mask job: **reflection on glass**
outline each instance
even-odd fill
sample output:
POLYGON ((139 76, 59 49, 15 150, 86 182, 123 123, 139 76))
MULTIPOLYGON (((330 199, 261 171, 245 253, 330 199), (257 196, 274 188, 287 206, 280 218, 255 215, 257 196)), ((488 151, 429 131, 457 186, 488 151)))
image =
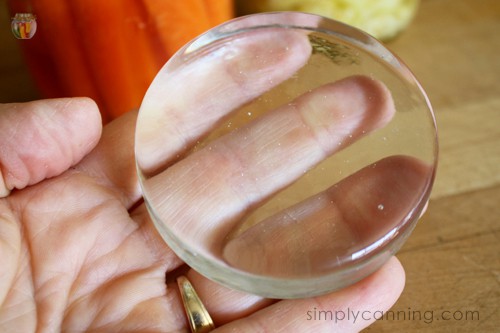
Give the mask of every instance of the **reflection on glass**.
POLYGON ((436 128, 431 108, 424 93, 413 76, 399 60, 374 39, 350 27, 312 15, 295 13, 275 13, 250 16, 232 21, 203 35, 180 51, 162 69, 149 89, 141 106, 136 133, 136 157, 145 199, 156 226, 166 241, 183 260, 204 275, 234 288, 270 297, 285 298, 310 296, 341 288, 366 276, 382 265, 402 244, 411 231, 428 199, 435 171, 437 154, 436 128))

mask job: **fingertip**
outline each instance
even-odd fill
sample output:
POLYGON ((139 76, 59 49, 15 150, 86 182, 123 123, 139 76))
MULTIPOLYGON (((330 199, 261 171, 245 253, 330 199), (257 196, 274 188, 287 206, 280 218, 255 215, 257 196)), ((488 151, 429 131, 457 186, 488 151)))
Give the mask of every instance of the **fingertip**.
POLYGON ((351 102, 356 102, 361 110, 365 110, 366 122, 370 124, 369 127, 374 129, 382 127, 388 123, 392 118, 396 111, 392 95, 390 91, 385 84, 380 81, 370 77, 362 75, 354 75, 356 76, 349 77, 338 82, 339 86, 343 89, 346 96, 352 95, 354 97, 351 102))
POLYGON ((297 99, 295 105, 299 111, 303 120, 313 131, 318 141, 326 152, 330 154, 347 146, 364 136, 388 124, 392 119, 396 111, 390 90, 381 82, 366 76, 354 75, 322 86, 305 94, 297 99))
POLYGON ((405 286, 406 274, 404 268, 402 264, 396 256, 392 256, 388 261, 382 268, 382 273, 386 276, 381 280, 389 282, 385 282, 386 286, 391 285, 391 289, 396 297, 393 303, 394 304, 397 299, 401 294, 405 286))
POLYGON ((376 280, 373 284, 372 290, 374 294, 373 299, 379 304, 375 307, 385 311, 390 309, 397 301, 401 295, 404 289, 406 280, 406 276, 404 268, 399 260, 393 255, 376 274, 376 280))
POLYGON ((64 143, 70 145, 76 149, 73 158, 72 165, 76 163, 96 145, 100 138, 102 131, 102 118, 98 107, 93 99, 86 97, 72 97, 70 98, 59 98, 39 100, 25 103, 15 104, 17 111, 23 113, 21 120, 22 124, 21 131, 16 139, 20 140, 22 136, 26 136, 26 132, 30 129, 36 129, 37 134, 39 133, 44 136, 43 139, 47 136, 52 136, 57 139, 59 134, 67 137, 64 143))
POLYGON ((62 98, 41 100, 23 103, 0 104, 0 139, 1 143, 0 156, 0 165, 2 180, 0 184, 0 196, 6 196, 13 188, 20 189, 60 174, 77 163, 94 148, 99 140, 102 129, 102 125, 99 110, 94 101, 89 98, 62 98))
POLYGON ((405 273, 403 267, 398 259, 393 256, 378 270, 371 275, 351 286, 342 290, 316 298, 316 302, 320 304, 321 310, 331 310, 344 314, 349 312, 354 315, 358 314, 359 320, 354 321, 344 318, 336 323, 338 330, 342 332, 359 332, 375 322, 378 313, 384 313, 390 309, 396 302, 399 298, 405 286, 405 273), (363 312, 366 316, 359 316, 363 312))
MULTIPOLYGON (((59 108, 62 113, 66 113, 65 116, 70 117, 72 122, 80 127, 80 129, 86 132, 86 137, 79 143, 91 149, 97 144, 101 136, 103 127, 102 124, 102 118, 98 107, 95 101, 87 97, 76 97, 74 98, 66 98, 54 100, 54 107, 59 108)), ((88 148, 86 152, 89 152, 88 148)))
MULTIPOLYGON (((94 123, 98 124, 102 124, 102 119, 99 109, 96 102, 92 99, 88 97, 77 97, 73 98, 68 98, 68 102, 73 108, 73 112, 77 111, 81 112, 81 116, 84 116, 89 119, 94 123)), ((102 129, 102 125, 100 126, 102 129)))
MULTIPOLYGON (((93 99, 86 97, 73 97, 71 98, 61 98, 41 100, 27 103, 25 107, 27 113, 32 112, 34 121, 39 124, 27 124, 33 128, 39 125, 43 125, 44 130, 37 130, 44 136, 40 139, 47 139, 47 142, 40 142, 48 146, 48 140, 52 139, 56 141, 51 143, 59 145, 60 149, 59 154, 66 154, 66 163, 69 163, 68 167, 76 164, 96 146, 101 136, 103 128, 101 115, 98 107, 93 99)), ((50 153, 57 153, 48 149, 45 157, 48 161, 50 157, 50 153)))

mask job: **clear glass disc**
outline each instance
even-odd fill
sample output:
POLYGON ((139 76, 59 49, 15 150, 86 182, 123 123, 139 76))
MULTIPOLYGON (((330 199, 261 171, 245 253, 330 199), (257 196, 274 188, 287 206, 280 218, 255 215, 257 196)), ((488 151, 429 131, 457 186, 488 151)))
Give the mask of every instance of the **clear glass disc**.
POLYGON ((428 201, 437 163, 437 141, 435 121, 429 101, 416 79, 402 62, 379 42, 358 30, 335 21, 309 14, 285 12, 253 15, 236 19, 213 29, 182 48, 159 72, 144 98, 137 121, 135 155, 145 202, 156 227, 169 246, 189 265, 207 277, 233 288, 273 298, 292 298, 318 295, 352 284, 376 270, 398 250, 410 233, 428 201))

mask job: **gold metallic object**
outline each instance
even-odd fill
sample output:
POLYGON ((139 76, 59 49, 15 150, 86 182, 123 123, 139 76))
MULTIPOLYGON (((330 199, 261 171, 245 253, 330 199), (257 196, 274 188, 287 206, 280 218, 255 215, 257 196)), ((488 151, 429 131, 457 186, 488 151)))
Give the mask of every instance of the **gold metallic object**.
POLYGON ((192 285, 188 279, 184 276, 178 276, 177 281, 184 306, 188 319, 191 330, 191 332, 196 333, 204 333, 209 332, 215 328, 215 326, 208 312, 198 296, 192 285))

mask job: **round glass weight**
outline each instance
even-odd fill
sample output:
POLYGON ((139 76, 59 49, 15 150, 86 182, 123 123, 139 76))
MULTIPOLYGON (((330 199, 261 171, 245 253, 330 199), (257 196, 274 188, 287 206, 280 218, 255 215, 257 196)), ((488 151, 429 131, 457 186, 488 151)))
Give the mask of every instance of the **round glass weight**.
POLYGON ((352 284, 377 270, 400 248, 413 229, 428 200, 435 173, 437 157, 437 141, 435 121, 430 104, 418 82, 405 65, 379 42, 359 30, 322 17, 302 13, 284 12, 247 16, 230 21, 205 33, 187 45, 171 58, 158 74, 144 98, 137 121, 135 155, 144 198, 157 229, 169 246, 190 266, 207 277, 232 288, 272 298, 294 298, 318 295, 352 284))

